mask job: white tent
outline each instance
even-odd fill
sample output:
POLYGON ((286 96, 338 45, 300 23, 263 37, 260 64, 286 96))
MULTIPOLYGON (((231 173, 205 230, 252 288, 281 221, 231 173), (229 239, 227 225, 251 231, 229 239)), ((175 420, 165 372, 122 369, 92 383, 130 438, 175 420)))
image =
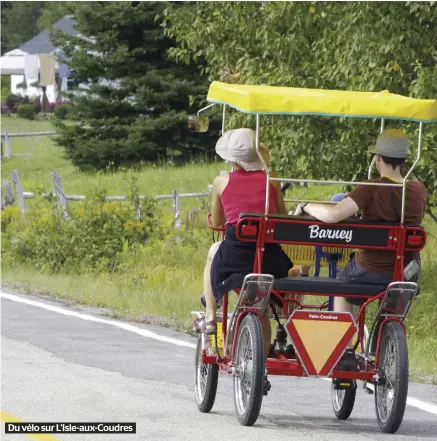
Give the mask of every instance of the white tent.
POLYGON ((24 58, 25 52, 19 49, 14 50, 6 53, 1 57, 0 61, 1 71, 1 75, 24 75, 24 58))
MULTIPOLYGON (((16 95, 34 97, 42 95, 41 89, 30 85, 39 79, 37 78, 27 78, 26 81, 27 84, 25 88, 19 86, 25 81, 24 72, 24 66, 26 53, 20 49, 16 49, 5 54, 0 58, 1 68, 1 75, 10 75, 11 79, 11 93, 16 95)), ((48 86, 46 91, 49 102, 55 102, 57 94, 55 86, 48 86)), ((39 66, 39 59, 38 61, 38 68, 39 66)))
MULTIPOLYGON (((39 78, 26 78, 27 88, 16 87, 24 82, 24 74, 25 56, 29 54, 37 55, 44 54, 50 54, 54 55, 57 51, 50 40, 49 31, 44 30, 27 42, 18 48, 3 55, 0 60, 1 75, 11 75, 11 92, 18 95, 33 97, 41 94, 41 90, 30 85, 36 82, 39 78)), ((74 28, 76 23, 72 16, 65 16, 53 25, 54 29, 59 29, 70 35, 77 35, 78 31, 74 28)), ((57 94, 55 86, 47 86, 47 95, 50 102, 55 102, 57 94)), ((56 71, 59 68, 58 63, 56 63, 55 67, 56 71)), ((39 56, 38 58, 38 69, 39 67, 39 56)))

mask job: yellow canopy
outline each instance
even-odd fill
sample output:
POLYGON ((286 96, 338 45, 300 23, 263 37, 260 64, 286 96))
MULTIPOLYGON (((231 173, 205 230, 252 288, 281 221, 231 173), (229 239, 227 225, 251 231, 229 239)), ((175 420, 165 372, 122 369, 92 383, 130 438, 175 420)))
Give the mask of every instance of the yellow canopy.
POLYGON ((437 122, 437 100, 427 99, 416 99, 390 93, 386 90, 379 92, 364 92, 308 89, 255 85, 244 85, 228 84, 215 81, 210 86, 207 99, 209 102, 226 104, 242 112, 253 114, 276 114, 309 115, 374 118, 382 118, 429 122, 437 122))

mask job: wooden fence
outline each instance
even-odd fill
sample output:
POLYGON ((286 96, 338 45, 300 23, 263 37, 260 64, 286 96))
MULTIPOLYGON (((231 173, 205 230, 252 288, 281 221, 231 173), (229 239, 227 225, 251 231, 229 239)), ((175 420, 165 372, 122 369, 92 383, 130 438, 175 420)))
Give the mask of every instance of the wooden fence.
POLYGON ((56 131, 31 132, 15 133, 10 133, 5 129, 3 133, 0 133, 1 139, 1 157, 5 159, 10 159, 11 157, 15 157, 32 156, 32 154, 12 154, 10 142, 10 138, 15 137, 30 137, 39 136, 56 135, 56 131))
MULTIPOLYGON (((25 200, 37 196, 31 192, 24 192, 21 185, 18 170, 11 171, 11 179, 14 186, 15 192, 13 191, 11 182, 8 180, 3 180, 3 188, 0 194, 1 202, 1 209, 13 204, 17 203, 23 216, 27 213, 27 208, 25 200)), ((203 203, 203 208, 205 208, 205 201, 209 201, 211 185, 207 191, 196 193, 181 193, 175 189, 172 194, 166 195, 157 195, 153 197, 158 200, 173 199, 174 227, 180 229, 182 226, 182 222, 180 204, 181 199, 186 198, 199 198, 203 203)), ((80 195, 65 194, 62 185, 61 177, 55 172, 50 172, 53 188, 53 194, 60 205, 63 215, 66 220, 72 220, 68 212, 67 201, 81 201, 86 200, 86 196, 80 195)), ((201 211, 201 208, 197 207, 186 213, 186 226, 187 228, 197 222, 197 218, 201 211)), ((126 201, 130 198, 126 196, 106 196, 104 200, 111 201, 126 201)), ((141 201, 145 199, 145 196, 139 196, 140 203, 136 208, 136 214, 137 218, 141 218, 141 201)), ((49 198, 52 194, 43 192, 42 197, 49 198)))

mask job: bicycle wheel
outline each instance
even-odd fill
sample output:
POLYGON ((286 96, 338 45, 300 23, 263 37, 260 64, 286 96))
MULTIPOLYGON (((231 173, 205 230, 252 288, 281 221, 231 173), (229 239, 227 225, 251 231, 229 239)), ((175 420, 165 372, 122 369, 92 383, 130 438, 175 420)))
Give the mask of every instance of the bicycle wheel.
POLYGON ((202 412, 205 413, 209 412, 212 408, 214 404, 216 395, 218 379, 218 365, 214 364, 206 364, 202 363, 201 358, 204 334, 201 334, 198 339, 196 348, 195 361, 195 396, 198 409, 202 412))
POLYGON ((379 354, 379 362, 378 371, 380 378, 379 382, 375 386, 375 404, 378 423, 382 431, 388 433, 393 433, 397 431, 402 421, 405 410, 408 391, 408 356, 406 338, 404 330, 400 323, 393 321, 384 326, 379 354))
POLYGON ((247 314, 242 321, 238 332, 235 359, 234 390, 234 404, 238 420, 242 426, 252 426, 256 421, 260 412, 263 396, 263 383, 265 370, 264 349, 264 339, 260 320, 255 314, 247 314))
POLYGON ((352 386, 345 389, 336 389, 333 383, 331 385, 331 395, 334 412, 337 418, 341 420, 346 420, 351 414, 354 406, 356 395, 356 385, 354 381, 352 386))

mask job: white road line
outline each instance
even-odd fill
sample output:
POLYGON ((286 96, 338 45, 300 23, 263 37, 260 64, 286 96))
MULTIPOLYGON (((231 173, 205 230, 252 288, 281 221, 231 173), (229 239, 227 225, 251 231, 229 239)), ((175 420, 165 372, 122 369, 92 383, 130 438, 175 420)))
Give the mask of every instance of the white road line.
MULTIPOLYGON (((4 292, 0 290, 0 298, 2 298, 28 305, 37 307, 61 314, 78 318, 83 320, 110 325, 131 332, 135 333, 144 337, 153 339, 167 343, 185 347, 195 348, 196 345, 179 339, 162 336, 142 328, 137 327, 126 323, 96 317, 86 314, 80 313, 63 308, 28 299, 4 292)), ((422 401, 412 397, 407 397, 407 405, 411 406, 430 413, 437 415, 437 405, 427 402, 422 401)), ((324 380, 331 381, 329 378, 321 378, 324 380)), ((367 385, 372 388, 372 383, 367 385)))
POLYGON ((80 313, 63 308, 24 298, 11 294, 0 291, 0 298, 3 298, 24 304, 37 307, 61 314, 78 318, 88 321, 110 325, 128 331, 135 333, 144 337, 154 339, 163 342, 185 347, 196 348, 195 344, 178 339, 168 337, 159 335, 148 330, 118 321, 99 318, 91 315, 80 313))

